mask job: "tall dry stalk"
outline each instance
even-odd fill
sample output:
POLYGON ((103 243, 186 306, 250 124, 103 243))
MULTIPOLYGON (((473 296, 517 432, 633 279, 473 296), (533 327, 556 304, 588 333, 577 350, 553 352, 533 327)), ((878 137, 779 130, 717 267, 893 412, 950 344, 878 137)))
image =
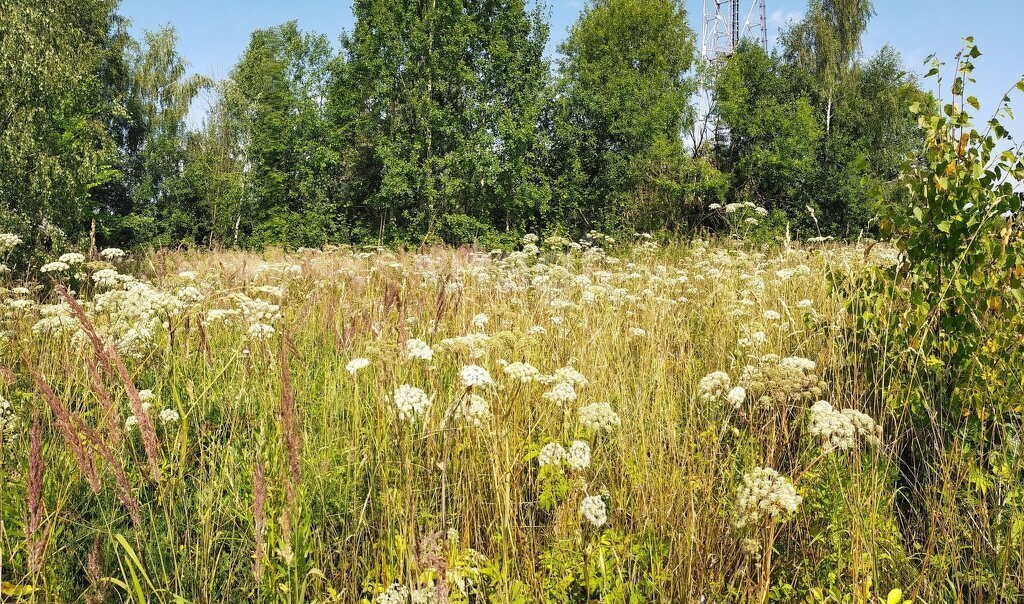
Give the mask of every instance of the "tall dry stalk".
POLYGON ((35 575, 41 572, 46 539, 40 532, 44 512, 42 499, 43 487, 46 465, 42 455, 42 441, 39 414, 34 412, 32 421, 31 438, 28 458, 29 462, 27 493, 27 508, 28 514, 25 525, 26 548, 28 555, 28 567, 31 574, 35 575))

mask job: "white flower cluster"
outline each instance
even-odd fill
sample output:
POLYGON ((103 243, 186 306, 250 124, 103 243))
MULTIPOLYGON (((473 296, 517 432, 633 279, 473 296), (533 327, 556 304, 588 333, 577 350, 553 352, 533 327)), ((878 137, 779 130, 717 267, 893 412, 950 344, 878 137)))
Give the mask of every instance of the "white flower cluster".
POLYGON ((489 404, 486 399, 476 394, 470 394, 461 406, 461 417, 464 422, 473 427, 478 428, 482 428, 489 423, 492 418, 492 414, 489 404))
POLYGON ((791 481, 772 468, 764 467, 756 467, 744 475, 736 494, 735 515, 735 528, 741 529, 747 526, 758 524, 765 520, 775 521, 785 519, 795 513, 802 501, 802 497, 798 495, 791 481))
POLYGON ((485 387, 494 385, 494 380, 486 369, 477 365, 467 365, 462 368, 459 373, 460 381, 463 387, 467 389, 471 389, 475 387, 485 387))
POLYGON ((410 596, 409 589, 404 585, 393 583, 382 593, 375 600, 376 604, 409 604, 410 596))
POLYGON ((536 380, 540 374, 539 370, 532 365, 522 362, 514 362, 506 365, 503 370, 505 374, 514 380, 523 383, 528 383, 536 380))
POLYGON ((565 449, 560 443, 554 442, 550 442, 541 448, 538 455, 538 463, 541 467, 557 465, 561 464, 567 454, 565 449))
POLYGON ((122 250, 118 248, 106 248, 100 252, 100 257, 109 262, 114 262, 122 260, 126 257, 126 253, 122 250))
POLYGON ((598 402, 589 404, 579 408, 578 415, 580 423, 587 429, 594 432, 609 432, 621 424, 621 420, 619 416, 608 402, 598 402))
POLYGON ((11 233, 0 233, 0 252, 6 252, 21 244, 23 240, 18 236, 11 233))
POLYGON ((553 386, 550 390, 542 395, 542 398, 560 405, 565 406, 577 399, 577 394, 572 384, 565 381, 560 381, 553 386))
POLYGON ((607 509, 604 500, 599 496, 590 496, 583 498, 580 507, 580 515, 595 528, 599 528, 607 522, 607 509))
POLYGON ((723 371, 715 371, 703 377, 698 384, 698 389, 701 399, 708 402, 721 399, 726 395, 730 388, 731 384, 731 380, 728 374, 723 371))
POLYGON ((75 252, 72 252, 61 255, 57 260, 68 265, 73 265, 80 264, 85 262, 85 257, 83 254, 75 252))
POLYGON ((565 457, 565 462, 571 470, 577 471, 581 471, 589 467, 591 462, 591 449, 589 445, 586 441, 579 440, 575 440, 571 445, 565 457))
POLYGON ((354 376, 357 372, 361 370, 370 366, 370 360, 366 358, 354 358, 347 363, 345 368, 348 372, 354 376))
POLYGON ((432 401, 422 389, 408 385, 401 385, 393 392, 393 401, 397 409, 399 419, 403 421, 414 423, 424 417, 431 407, 432 401))
POLYGON ((845 451, 855 448, 859 438, 873 444, 879 443, 881 429, 871 417, 861 412, 852 409, 836 410, 828 401, 818 401, 811 407, 810 414, 809 430, 810 434, 821 439, 826 451, 837 450, 845 451))
POLYGON ((409 360, 415 360, 432 361, 434 352, 432 348, 423 340, 413 338, 408 340, 405 345, 406 355, 409 360))
POLYGON ((816 365, 813 361, 799 357, 788 357, 782 360, 776 355, 769 354, 761 357, 756 365, 745 366, 741 374, 740 382, 746 389, 748 402, 756 409, 767 409, 774 405, 784 405, 794 403, 808 403, 822 396, 823 389, 818 377, 814 372, 816 365))
POLYGON ((18 422, 11 404, 6 398, 0 396, 0 446, 7 446, 12 445, 17 438, 18 432, 18 422))
POLYGON ((41 268, 41 272, 46 274, 53 273, 61 273, 70 270, 70 266, 66 263, 61 261, 55 261, 44 264, 41 268))
POLYGON ((97 271, 92 275, 92 279, 96 286, 103 289, 112 289, 119 288, 135 280, 134 278, 128 275, 124 275, 113 269, 105 268, 97 271))

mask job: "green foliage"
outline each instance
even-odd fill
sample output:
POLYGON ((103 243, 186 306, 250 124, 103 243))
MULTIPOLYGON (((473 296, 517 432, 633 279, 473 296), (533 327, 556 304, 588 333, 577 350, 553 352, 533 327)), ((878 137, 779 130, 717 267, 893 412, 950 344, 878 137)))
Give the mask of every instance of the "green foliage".
POLYGON ((109 168, 112 146, 105 123, 120 111, 115 99, 110 99, 101 72, 110 62, 116 42, 112 34, 116 25, 113 0, 88 0, 72 3, 40 3, 33 0, 11 0, 4 3, 0 25, 0 227, 22 235, 29 251, 50 243, 51 235, 77 237, 84 229, 90 215, 90 190, 116 176, 109 168))
POLYGON ((552 113, 554 183, 552 204, 555 219, 611 231, 647 230, 680 224, 687 213, 721 196, 721 178, 709 164, 693 161, 682 145, 682 133, 694 125, 690 100, 695 88, 693 80, 684 76, 693 64, 694 37, 681 1, 599 0, 586 8, 560 49, 564 56, 552 113))
MULTIPOLYGON (((1013 189, 1024 176, 1024 157, 1009 143, 1002 119, 1012 116, 1007 95, 983 128, 975 126, 972 114, 980 105, 968 92, 979 50, 968 37, 953 69, 948 99, 914 106, 924 148, 902 167, 896 203, 884 206, 880 225, 900 254, 890 268, 869 273, 851 286, 861 293, 850 308, 856 320, 857 340, 874 388, 870 391, 906 417, 910 429, 899 437, 903 503, 908 513, 905 529, 931 548, 927 554, 940 562, 934 572, 958 576, 956 590, 937 599, 968 591, 983 600, 1005 594, 1004 575, 1020 565, 1020 520, 1024 480, 1017 452, 1022 418, 1019 367, 1024 358, 1018 334, 1024 322, 1024 259, 1020 225, 1021 195, 1013 189), (970 576, 961 576, 957 551, 970 546, 978 565, 970 576), (934 523, 933 510, 940 509, 951 516, 939 526, 934 523)), ((933 58, 930 76, 940 75, 943 65, 933 58)), ((1024 80, 1015 86, 1024 91, 1024 80)))

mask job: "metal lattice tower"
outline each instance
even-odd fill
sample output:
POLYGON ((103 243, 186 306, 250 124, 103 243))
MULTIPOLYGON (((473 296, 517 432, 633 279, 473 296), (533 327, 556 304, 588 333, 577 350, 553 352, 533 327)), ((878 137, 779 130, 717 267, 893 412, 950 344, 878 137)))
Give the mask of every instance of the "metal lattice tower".
MULTIPOLYGON (((767 52, 768 48, 766 0, 703 0, 703 7, 701 41, 701 55, 703 60, 713 67, 722 59, 731 55, 737 47, 742 39, 753 39, 767 52), (741 20, 747 6, 745 17, 741 20)), ((704 142, 713 129, 716 138, 727 135, 720 128, 705 121, 698 125, 694 145, 704 142)), ((712 106, 711 91, 702 86, 699 96, 698 118, 708 115, 708 108, 712 106)))
POLYGON ((713 63, 723 56, 729 56, 738 45, 741 39, 748 38, 756 40, 767 52, 767 27, 766 0, 703 0, 702 34, 701 45, 703 59, 713 63), (749 3, 749 7, 744 16, 741 9, 749 3))

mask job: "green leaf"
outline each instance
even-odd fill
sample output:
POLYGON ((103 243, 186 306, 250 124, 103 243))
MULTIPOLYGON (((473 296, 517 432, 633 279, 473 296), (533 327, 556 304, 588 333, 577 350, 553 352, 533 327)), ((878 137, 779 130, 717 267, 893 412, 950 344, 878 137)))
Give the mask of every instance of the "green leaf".
POLYGON ((973 96, 968 96, 966 102, 970 105, 976 110, 980 110, 980 104, 977 98, 973 96))
POLYGON ((890 591, 886 599, 886 604, 900 604, 902 600, 903 596, 902 590, 897 588, 890 591))
POLYGON ((944 220, 936 225, 939 231, 949 234, 950 230, 950 225, 951 227, 950 221, 944 220))

